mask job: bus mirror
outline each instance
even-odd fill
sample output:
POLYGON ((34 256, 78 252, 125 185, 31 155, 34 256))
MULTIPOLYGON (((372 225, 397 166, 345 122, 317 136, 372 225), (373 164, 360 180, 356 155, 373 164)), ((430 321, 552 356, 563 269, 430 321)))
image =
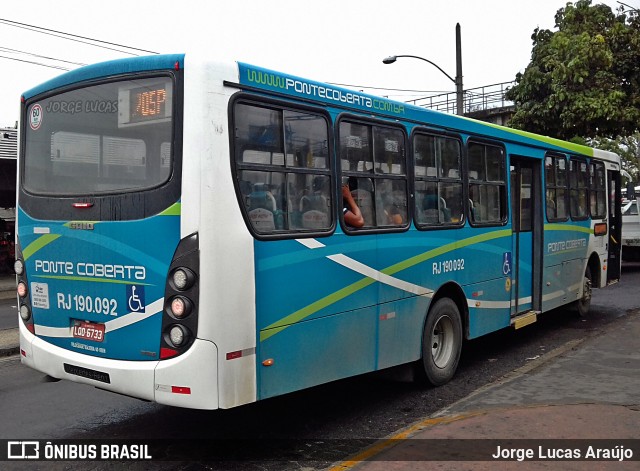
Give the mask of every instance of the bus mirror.
POLYGON ((629 181, 627 184, 627 191, 626 193, 627 199, 631 201, 636 199, 634 185, 632 181, 629 181))

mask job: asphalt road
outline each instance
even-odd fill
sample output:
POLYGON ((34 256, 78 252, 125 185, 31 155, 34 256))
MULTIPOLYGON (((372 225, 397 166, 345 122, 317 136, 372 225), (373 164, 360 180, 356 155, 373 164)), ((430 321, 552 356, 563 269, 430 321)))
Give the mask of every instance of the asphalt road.
MULTIPOLYGON (((591 315, 585 319, 578 318, 571 312, 560 310, 541 316, 536 324, 517 331, 507 329, 465 344, 459 370, 453 381, 439 388, 423 387, 406 380, 408 370, 404 368, 349 379, 226 411, 197 411, 165 407, 111 394, 86 386, 68 382, 45 383, 42 375, 21 366, 17 357, 0 360, 0 438, 151 439, 164 439, 160 443, 164 453, 174 453, 175 462, 127 463, 129 470, 157 469, 170 470, 198 469, 198 463, 212 469, 319 470, 356 452, 370 443, 431 415, 483 386, 573 340, 594 336, 611 327, 630 311, 640 308, 637 288, 640 284, 640 264, 624 265, 622 282, 594 293, 591 315), (204 461, 203 455, 217 446, 216 452, 220 457, 251 456, 255 461, 204 461), (219 439, 238 439, 223 442, 219 439)), ((45 463, 31 465, 33 469, 85 470, 120 469, 122 462, 85 463, 45 463)))
POLYGON ((12 299, 5 300, 0 300, 0 330, 14 328, 18 328, 18 315, 16 299, 12 299))

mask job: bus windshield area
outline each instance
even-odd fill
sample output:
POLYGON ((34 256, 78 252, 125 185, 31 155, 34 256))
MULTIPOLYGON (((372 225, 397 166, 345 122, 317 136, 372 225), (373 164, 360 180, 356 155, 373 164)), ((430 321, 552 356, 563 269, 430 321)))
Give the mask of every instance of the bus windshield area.
POLYGON ((172 114, 173 80, 168 77, 149 78, 105 83, 76 89, 28 103, 25 127, 26 137, 23 176, 23 186, 26 191, 35 194, 56 196, 69 195, 89 195, 142 190, 159 186, 169 179, 172 166, 172 114))

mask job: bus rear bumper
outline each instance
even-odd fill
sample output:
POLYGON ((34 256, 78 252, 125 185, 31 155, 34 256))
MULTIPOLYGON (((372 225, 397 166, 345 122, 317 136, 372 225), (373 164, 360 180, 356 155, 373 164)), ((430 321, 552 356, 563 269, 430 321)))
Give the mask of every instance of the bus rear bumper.
POLYGON ((55 378, 68 380, 97 387, 101 389, 167 405, 199 409, 218 409, 217 369, 217 347, 211 342, 197 339, 189 350, 179 357, 160 361, 130 361, 107 359, 85 355, 55 346, 32 334, 20 323, 20 337, 21 363, 55 378))

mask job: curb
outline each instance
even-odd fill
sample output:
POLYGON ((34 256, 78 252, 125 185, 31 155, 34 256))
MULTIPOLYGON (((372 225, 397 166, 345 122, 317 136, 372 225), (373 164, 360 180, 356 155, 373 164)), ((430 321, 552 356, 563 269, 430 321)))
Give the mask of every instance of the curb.
POLYGON ((17 355, 19 352, 19 346, 15 346, 17 347, 1 348, 0 349, 0 358, 9 357, 17 355))
POLYGON ((16 290, 7 290, 5 291, 0 291, 0 300, 17 299, 17 295, 15 291, 16 290))
POLYGON ((6 329, 0 330, 0 340, 3 342, 0 346, 0 357, 4 357, 11 356, 18 354, 20 349, 19 344, 19 335, 18 328, 14 328, 10 329, 6 329))

